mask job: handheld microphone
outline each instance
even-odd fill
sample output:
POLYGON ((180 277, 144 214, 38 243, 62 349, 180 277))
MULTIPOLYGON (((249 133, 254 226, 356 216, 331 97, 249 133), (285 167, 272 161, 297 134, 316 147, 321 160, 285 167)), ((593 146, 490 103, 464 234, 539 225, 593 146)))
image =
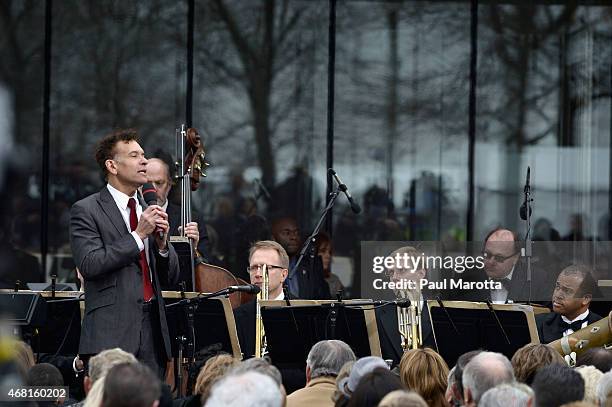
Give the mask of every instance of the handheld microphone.
MULTIPOLYGON (((144 199, 148 206, 149 205, 157 205, 157 195, 155 186, 151 183, 144 183, 142 189, 142 194, 144 199)), ((158 232, 160 239, 164 239, 164 233, 160 231, 161 232, 158 232)))
POLYGON ((351 210, 356 214, 360 213, 361 209, 359 205, 355 202, 354 201, 346 185, 341 181, 336 172, 332 167, 328 171, 334 178, 338 184, 338 188, 344 193, 348 200, 350 204, 351 210))
POLYGON ((251 294, 257 294, 262 290, 257 285, 251 284, 247 284, 249 285, 245 285, 231 286, 227 287, 230 293, 235 292, 243 292, 251 294))

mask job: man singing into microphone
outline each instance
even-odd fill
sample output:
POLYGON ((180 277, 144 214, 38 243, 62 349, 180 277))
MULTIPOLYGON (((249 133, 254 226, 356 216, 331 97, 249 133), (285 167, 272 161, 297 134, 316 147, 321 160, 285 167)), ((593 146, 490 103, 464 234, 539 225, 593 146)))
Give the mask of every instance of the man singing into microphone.
POLYGON ((74 204, 71 210, 71 244, 74 260, 84 279, 85 289, 85 314, 82 325, 79 353, 85 357, 110 348, 118 347, 132 353, 162 377, 165 369, 166 361, 170 354, 170 342, 160 284, 175 282, 178 276, 178 258, 172 247, 167 241, 169 227, 166 213, 157 205, 147 206, 137 192, 138 188, 147 181, 147 161, 135 130, 118 130, 100 140, 96 150, 95 157, 108 183, 100 192, 93 194, 74 204))

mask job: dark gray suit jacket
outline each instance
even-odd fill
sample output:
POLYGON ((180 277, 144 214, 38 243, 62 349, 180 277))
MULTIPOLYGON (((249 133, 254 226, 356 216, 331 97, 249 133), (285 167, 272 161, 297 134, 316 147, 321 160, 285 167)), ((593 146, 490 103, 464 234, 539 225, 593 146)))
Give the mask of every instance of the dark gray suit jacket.
MULTIPOLYGON (((83 318, 79 354, 96 354, 103 350, 115 347, 119 347, 128 352, 134 353, 138 350, 143 311, 143 291, 142 274, 139 264, 140 253, 136 242, 128 229, 114 200, 106 186, 100 192, 89 196, 75 203, 71 209, 70 234, 72 251, 75 262, 85 280, 85 314, 83 318)), ((153 288, 158 301, 159 319, 166 355, 170 355, 170 342, 160 284, 165 282, 172 283, 178 276, 178 257, 170 244, 168 257, 161 257, 156 249, 154 239, 149 239, 149 266, 153 280, 153 288)), ((147 206, 139 196, 142 207, 147 206)))

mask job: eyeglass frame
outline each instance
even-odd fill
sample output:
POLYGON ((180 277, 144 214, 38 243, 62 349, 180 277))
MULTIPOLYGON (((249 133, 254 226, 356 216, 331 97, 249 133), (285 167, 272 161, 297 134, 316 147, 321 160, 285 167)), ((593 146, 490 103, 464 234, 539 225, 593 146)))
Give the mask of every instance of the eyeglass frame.
POLYGON ((268 270, 277 269, 286 269, 286 267, 276 265, 266 264, 257 264, 259 265, 247 266, 247 272, 249 275, 253 274, 257 271, 257 272, 261 270, 265 265, 268 270), (257 267, 257 269, 256 271, 251 271, 252 266, 253 267, 257 267))

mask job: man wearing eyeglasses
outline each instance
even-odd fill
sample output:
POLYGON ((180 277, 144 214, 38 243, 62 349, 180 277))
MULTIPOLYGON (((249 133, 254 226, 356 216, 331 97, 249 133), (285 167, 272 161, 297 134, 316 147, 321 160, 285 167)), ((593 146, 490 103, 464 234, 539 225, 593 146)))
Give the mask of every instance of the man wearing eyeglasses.
POLYGON ((521 246, 517 235, 508 229, 496 228, 489 233, 485 239, 483 252, 484 260, 484 278, 500 283, 501 288, 484 290, 469 294, 469 299, 479 301, 489 301, 499 304, 531 300, 542 302, 549 302, 551 281, 545 272, 532 265, 531 295, 530 291, 530 285, 527 279, 527 266, 521 255, 521 246))
POLYGON ((536 323, 541 343, 549 343, 568 335, 603 318, 588 309, 593 297, 598 294, 597 284, 589 268, 582 265, 571 265, 563 270, 557 278, 552 297, 553 313, 536 315, 536 323))
MULTIPOLYGON (((281 300, 286 299, 283 290, 283 284, 288 274, 289 258, 283 247, 278 243, 274 241, 258 241, 250 248, 249 255, 249 265, 247 269, 252 284, 262 287, 264 268, 268 271, 268 300, 281 300)), ((245 358, 252 357, 255 352, 255 331, 256 301, 252 301, 239 307, 234 311, 236 322, 237 331, 240 343, 241 349, 244 354, 245 358)))

